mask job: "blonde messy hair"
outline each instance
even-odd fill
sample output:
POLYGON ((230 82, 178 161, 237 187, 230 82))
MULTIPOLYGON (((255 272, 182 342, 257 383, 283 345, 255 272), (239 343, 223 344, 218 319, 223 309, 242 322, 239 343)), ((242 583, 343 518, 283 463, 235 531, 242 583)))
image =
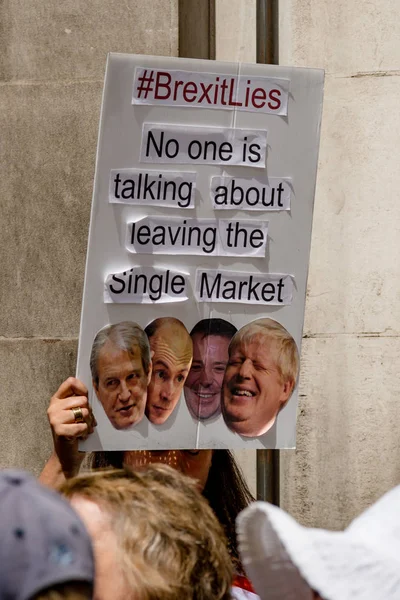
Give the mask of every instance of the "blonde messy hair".
POLYGON ((269 318, 262 318, 251 322, 242 327, 234 336, 231 341, 229 348, 229 357, 238 345, 250 343, 256 339, 262 337, 274 341, 277 354, 277 368, 284 383, 292 383, 294 388, 297 380, 299 369, 299 353, 295 342, 293 338, 285 328, 278 322, 269 318))
POLYGON ((128 585, 137 599, 146 600, 229 600, 233 574, 225 538, 221 527, 208 504, 196 489, 194 481, 166 465, 149 465, 143 470, 132 471, 124 470, 108 470, 81 476, 68 480, 59 490, 67 497, 79 496, 94 502, 110 517, 110 522, 117 539, 120 554, 119 559, 128 585))

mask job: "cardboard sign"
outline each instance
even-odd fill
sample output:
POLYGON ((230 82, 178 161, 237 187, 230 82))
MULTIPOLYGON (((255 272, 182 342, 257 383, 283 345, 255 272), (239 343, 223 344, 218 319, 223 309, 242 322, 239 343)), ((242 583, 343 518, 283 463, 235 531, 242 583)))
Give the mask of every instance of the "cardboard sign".
POLYGON ((88 248, 78 356, 77 377, 87 385, 98 425, 94 434, 80 444, 82 450, 237 448, 286 448, 295 447, 299 356, 302 336, 323 93, 323 70, 238 64, 159 57, 110 54, 106 70, 88 248))

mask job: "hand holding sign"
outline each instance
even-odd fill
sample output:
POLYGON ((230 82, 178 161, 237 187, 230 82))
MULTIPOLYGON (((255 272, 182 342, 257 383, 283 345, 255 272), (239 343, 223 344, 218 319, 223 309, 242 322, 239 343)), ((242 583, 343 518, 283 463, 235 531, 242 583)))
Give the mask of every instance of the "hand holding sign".
POLYGON ((62 383, 57 391, 51 399, 47 413, 52 432, 54 443, 54 448, 63 472, 67 477, 76 475, 79 471, 84 455, 78 451, 78 440, 85 439, 93 432, 96 425, 96 420, 93 415, 91 407, 88 405, 87 388, 82 382, 75 378, 71 377, 62 383), (84 421, 83 423, 77 422, 72 409, 80 409, 82 413, 84 421))

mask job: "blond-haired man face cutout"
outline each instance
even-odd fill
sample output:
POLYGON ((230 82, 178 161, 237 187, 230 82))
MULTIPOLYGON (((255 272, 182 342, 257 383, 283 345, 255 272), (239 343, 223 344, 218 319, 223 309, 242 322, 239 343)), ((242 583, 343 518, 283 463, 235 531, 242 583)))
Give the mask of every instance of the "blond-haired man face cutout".
MULTIPOLYGON (((229 359, 224 378, 222 406, 223 415, 226 423, 231 430, 246 437, 257 437, 266 433, 273 425, 279 412, 287 402, 291 395, 295 385, 296 377, 284 376, 282 372, 280 342, 273 333, 258 326, 256 320, 255 325, 250 324, 241 330, 233 339, 229 349, 229 359), (241 335, 241 331, 245 331, 245 335, 241 335)), ((294 342, 288 333, 288 337, 295 347, 294 342)))

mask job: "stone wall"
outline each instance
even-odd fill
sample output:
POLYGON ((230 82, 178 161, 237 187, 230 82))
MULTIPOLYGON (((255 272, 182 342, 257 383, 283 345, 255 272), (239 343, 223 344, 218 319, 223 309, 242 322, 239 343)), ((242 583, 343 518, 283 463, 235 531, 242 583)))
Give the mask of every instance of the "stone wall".
POLYGON ((2 210, 0 312, 0 393, 3 417, 0 421, 0 466, 21 466, 38 474, 50 452, 51 437, 46 418, 46 409, 51 395, 68 375, 74 374, 97 138, 103 81, 107 51, 167 55, 178 55, 178 0, 138 0, 134 2, 86 0, 67 0, 60 2, 45 0, 4 0, 0 7, 0 95, 1 165, 0 194, 2 210))
POLYGON ((297 451, 282 453, 282 505, 306 525, 340 528, 383 493, 400 481, 400 443, 399 438, 400 404, 399 381, 400 341, 400 283, 399 270, 400 238, 400 194, 399 147, 400 115, 398 110, 400 50, 395 24, 400 20, 400 3, 390 0, 377 2, 313 0, 280 0, 280 63, 296 66, 319 67, 326 69, 325 93, 303 347, 297 451))
MULTIPOLYGON (((400 482, 400 394, 399 389, 400 333, 400 195, 399 144, 400 48, 396 26, 400 18, 400 4, 394 0, 377 2, 314 0, 279 0, 279 58, 282 65, 322 68, 326 71, 325 93, 302 355, 297 451, 281 451, 281 505, 304 524, 341 529, 357 514, 387 490, 400 482)), ((256 0, 216 0, 216 59, 254 61, 256 54, 256 0)), ((244 450, 241 455, 248 479, 255 485, 255 456, 244 450)))

